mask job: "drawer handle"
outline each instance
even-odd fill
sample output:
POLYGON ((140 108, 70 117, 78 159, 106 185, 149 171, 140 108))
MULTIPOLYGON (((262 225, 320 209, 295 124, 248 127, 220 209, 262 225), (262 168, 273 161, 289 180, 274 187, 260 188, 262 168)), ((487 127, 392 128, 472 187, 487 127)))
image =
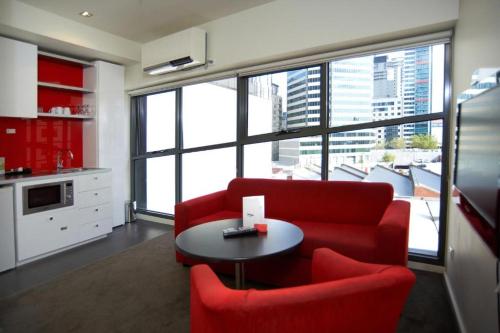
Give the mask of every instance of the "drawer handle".
POLYGON ((96 207, 95 212, 98 212, 100 210, 97 208, 96 207))
POLYGON ((60 230, 63 231, 68 229, 68 227, 66 226, 62 227, 61 226, 60 230))
POLYGON ((94 180, 98 180, 98 177, 94 177, 94 180))
POLYGON ((49 221, 53 221, 54 219, 54 217, 49 217, 49 221))
POLYGON ((99 196, 98 195, 97 191, 96 193, 94 193, 95 196, 99 196))
POLYGON ((95 227, 98 228, 99 226, 99 224, 96 224, 95 227))

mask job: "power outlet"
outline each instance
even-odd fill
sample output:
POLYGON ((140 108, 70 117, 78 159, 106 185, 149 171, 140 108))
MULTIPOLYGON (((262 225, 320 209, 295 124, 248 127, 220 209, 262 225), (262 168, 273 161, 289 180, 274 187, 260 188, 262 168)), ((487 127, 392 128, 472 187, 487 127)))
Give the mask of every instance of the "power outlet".
POLYGON ((7 128, 6 130, 6 134, 16 134, 16 129, 14 128, 7 128))
POLYGON ((451 246, 448 247, 448 252, 450 259, 454 259, 455 253, 455 249, 451 246))

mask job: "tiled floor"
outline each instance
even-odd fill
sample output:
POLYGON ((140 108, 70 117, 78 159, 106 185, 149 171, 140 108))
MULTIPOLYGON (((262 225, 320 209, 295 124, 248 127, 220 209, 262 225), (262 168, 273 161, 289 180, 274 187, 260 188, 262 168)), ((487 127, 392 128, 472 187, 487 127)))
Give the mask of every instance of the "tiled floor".
POLYGON ((27 264, 6 272, 0 273, 0 298, 12 295, 33 287, 47 282, 69 271, 74 270, 115 254, 144 241, 154 238, 163 234, 173 227, 166 225, 145 221, 139 221, 114 228, 112 233, 107 237, 43 259, 27 264))

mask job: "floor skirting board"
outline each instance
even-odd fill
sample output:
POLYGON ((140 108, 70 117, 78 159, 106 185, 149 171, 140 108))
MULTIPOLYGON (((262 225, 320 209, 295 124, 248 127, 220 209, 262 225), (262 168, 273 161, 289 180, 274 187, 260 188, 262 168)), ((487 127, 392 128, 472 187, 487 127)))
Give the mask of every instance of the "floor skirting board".
POLYGON ((452 288, 451 283, 446 272, 444 272, 444 279, 449 298, 452 305, 453 311, 458 324, 458 327, 461 333, 467 333, 463 319, 454 293, 452 288))

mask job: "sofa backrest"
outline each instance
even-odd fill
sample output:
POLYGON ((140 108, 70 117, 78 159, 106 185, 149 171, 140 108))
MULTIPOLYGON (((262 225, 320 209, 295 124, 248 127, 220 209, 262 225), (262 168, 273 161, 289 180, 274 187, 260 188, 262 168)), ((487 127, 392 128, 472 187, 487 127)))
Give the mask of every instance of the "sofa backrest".
POLYGON ((265 217, 280 219, 287 221, 297 220, 352 224, 374 225, 379 222, 393 198, 393 189, 391 185, 386 183, 380 183, 337 181, 288 180, 236 178, 229 183, 227 191, 226 204, 227 210, 242 211, 242 197, 260 195, 265 195, 265 217))

